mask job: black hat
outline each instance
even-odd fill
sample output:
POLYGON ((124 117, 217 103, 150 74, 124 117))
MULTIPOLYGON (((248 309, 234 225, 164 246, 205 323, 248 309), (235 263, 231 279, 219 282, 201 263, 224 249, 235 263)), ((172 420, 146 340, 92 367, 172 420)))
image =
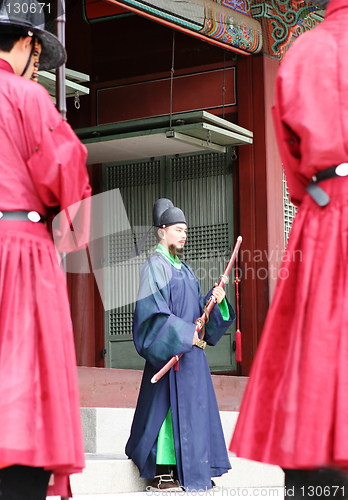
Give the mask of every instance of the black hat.
POLYGON ((63 46, 57 37, 45 30, 45 16, 43 10, 43 6, 36 0, 0 0, 0 27, 5 26, 22 29, 27 32, 30 37, 30 32, 36 35, 40 42, 42 47, 42 51, 40 57, 40 70, 47 70, 57 68, 66 62, 66 52, 63 46))
POLYGON ((140 241, 135 247, 132 252, 129 258, 131 260, 140 254, 145 244, 151 229, 153 226, 157 228, 164 228, 176 224, 182 223, 186 224, 186 220, 183 211, 177 207, 174 207, 173 203, 169 199, 161 198, 156 201, 153 208, 153 225, 146 233, 140 241))
POLYGON ((164 228, 172 225, 182 223, 186 224, 185 216, 181 209, 177 207, 174 207, 173 203, 168 199, 162 198, 157 200, 154 206, 153 211, 153 222, 155 227, 160 227, 164 228))

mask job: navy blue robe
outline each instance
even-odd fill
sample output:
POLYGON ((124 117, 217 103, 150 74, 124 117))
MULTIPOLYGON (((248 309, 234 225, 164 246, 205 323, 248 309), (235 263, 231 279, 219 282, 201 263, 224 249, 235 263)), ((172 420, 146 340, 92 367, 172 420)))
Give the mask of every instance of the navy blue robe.
MULTIPOLYGON (((203 308, 211 294, 202 297, 199 283, 191 269, 183 262, 180 270, 176 269, 164 256, 158 252, 145 262, 141 269, 141 280, 133 323, 133 333, 135 346, 139 354, 146 359, 142 382, 129 440, 126 446, 126 453, 138 467, 141 477, 150 478, 155 477, 156 467, 157 437, 170 406, 172 414, 175 450, 180 483, 188 490, 211 489, 211 477, 219 476, 225 473, 231 468, 226 448, 215 394, 205 352, 192 344, 195 328, 194 321, 203 313, 203 308), (154 385, 150 381, 153 375, 173 356, 184 353, 179 362, 179 372, 173 368, 154 385)), ((215 345, 231 325, 235 318, 235 313, 227 301, 231 318, 225 322, 217 305, 213 309, 206 327, 205 339, 209 345, 215 345)))

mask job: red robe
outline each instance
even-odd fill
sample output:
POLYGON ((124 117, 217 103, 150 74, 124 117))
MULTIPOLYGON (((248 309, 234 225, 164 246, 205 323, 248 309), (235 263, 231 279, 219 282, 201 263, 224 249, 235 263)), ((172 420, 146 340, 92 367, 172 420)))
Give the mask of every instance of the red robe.
MULTIPOLYGON (((73 333, 64 273, 59 267, 54 244, 45 224, 17 221, 0 221, 0 466, 18 464, 45 468, 54 472, 50 494, 69 496, 68 475, 81 471, 85 465, 73 333)), ((0 58, 0 211, 17 210, 36 211, 45 216, 50 207, 58 207, 62 210, 91 195, 86 165, 86 151, 67 123, 62 120, 45 89, 40 85, 17 76, 8 63, 0 58)), ((80 243, 88 242, 89 216, 88 207, 81 218, 80 243)), ((61 250, 68 250, 63 232, 68 236, 68 228, 62 228, 60 236, 61 250)))
POLYGON ((331 197, 330 203, 324 208, 319 207, 304 190, 316 172, 348 161, 348 68, 346 61, 348 46, 348 5, 346 0, 331 0, 327 8, 325 20, 320 26, 304 34, 295 42, 282 62, 277 79, 274 118, 278 143, 292 200, 300 208, 295 218, 275 295, 268 314, 241 408, 240 414, 229 450, 244 458, 279 465, 284 468, 313 468, 323 466, 348 466, 348 182, 348 178, 333 178, 319 184, 331 197))

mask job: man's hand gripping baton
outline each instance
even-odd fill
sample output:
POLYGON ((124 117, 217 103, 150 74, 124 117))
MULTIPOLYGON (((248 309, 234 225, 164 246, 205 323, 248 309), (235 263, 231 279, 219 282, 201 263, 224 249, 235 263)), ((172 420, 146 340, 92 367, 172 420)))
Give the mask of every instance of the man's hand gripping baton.
MULTIPOLYGON (((229 261, 222 276, 220 278, 218 285, 223 288, 228 281, 228 277, 232 269, 234 263, 236 259, 240 246, 242 242, 242 237, 238 235, 237 241, 234 248, 229 261)), ((162 378, 164 374, 168 372, 173 365, 179 360, 182 354, 172 357, 152 378, 150 383, 155 383, 162 378)), ((205 322, 207 318, 206 314, 204 311, 201 317, 196 326, 196 332, 198 333, 201 329, 205 322)), ((213 308, 216 302, 214 297, 211 296, 206 305, 206 309, 209 314, 213 308)))

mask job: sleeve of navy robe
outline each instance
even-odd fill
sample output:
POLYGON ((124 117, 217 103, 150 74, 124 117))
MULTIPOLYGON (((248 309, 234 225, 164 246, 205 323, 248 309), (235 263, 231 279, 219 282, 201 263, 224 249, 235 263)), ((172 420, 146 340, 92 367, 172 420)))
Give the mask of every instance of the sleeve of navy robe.
POLYGON ((193 338, 195 330, 195 324, 184 320, 174 314, 171 310, 170 305, 175 299, 171 285, 171 264, 165 265, 162 259, 156 258, 148 261, 142 266, 140 286, 137 303, 134 315, 133 328, 134 343, 139 354, 153 365, 160 367, 173 356, 191 351, 193 338))

